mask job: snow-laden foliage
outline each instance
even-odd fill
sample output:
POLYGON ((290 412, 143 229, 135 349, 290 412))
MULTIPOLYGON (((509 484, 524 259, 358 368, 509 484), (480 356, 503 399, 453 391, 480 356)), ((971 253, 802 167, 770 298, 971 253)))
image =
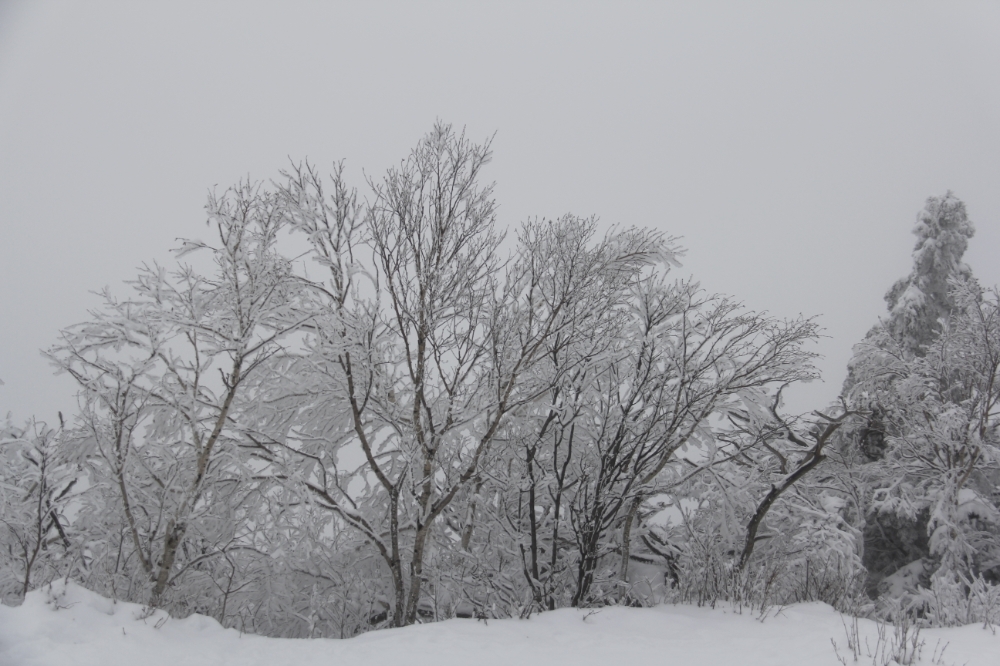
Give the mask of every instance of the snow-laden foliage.
POLYGON ((853 430, 843 443, 843 454, 853 462, 849 483, 865 505, 858 526, 865 534, 865 561, 870 571, 870 593, 883 595, 887 608, 902 606, 938 622, 952 622, 958 607, 972 608, 974 597, 989 597, 1000 572, 1000 512, 996 506, 1000 466, 997 432, 997 373, 1000 366, 1000 305, 996 291, 984 293, 960 259, 974 230, 966 217, 964 205, 950 194, 930 200, 918 219, 913 273, 893 287, 887 296, 889 316, 856 347, 845 392, 849 403, 869 413, 866 424, 853 430))
POLYGON ((778 394, 765 413, 731 412, 727 417, 732 427, 718 438, 719 451, 705 473, 694 477, 676 490, 671 500, 681 516, 657 532, 663 535, 659 540, 680 546, 676 555, 677 583, 673 598, 701 603, 722 599, 762 605, 819 599, 842 607, 853 602, 864 579, 860 532, 854 527, 859 505, 839 476, 845 462, 830 445, 839 429, 859 416, 842 408, 830 413, 817 412, 799 423, 780 416, 778 394))
POLYGON ((960 310, 944 321, 944 331, 917 356, 911 356, 887 334, 873 337, 858 347, 858 363, 866 369, 856 389, 884 406, 891 417, 892 433, 884 463, 885 475, 873 489, 871 511, 881 514, 893 514, 913 521, 922 514, 927 514, 928 555, 933 558, 935 575, 948 577, 988 575, 995 579, 1000 561, 999 541, 1000 515, 995 504, 1000 458, 997 435, 997 404, 1000 397, 997 374, 1000 369, 1000 303, 996 292, 984 294, 972 283, 954 283, 954 299, 960 310))
MULTIPOLYGON (((782 419, 771 405, 781 387, 814 376, 806 346, 817 334, 811 320, 779 321, 668 275, 682 250, 663 233, 629 227, 598 234, 596 220, 570 216, 525 222, 509 240, 496 229, 496 203, 480 176, 492 153, 439 123, 401 163, 359 198, 338 164, 329 180, 308 164, 292 169, 272 192, 244 184, 208 202, 209 223, 218 242, 184 241, 175 267, 145 266, 123 299, 107 291, 90 321, 68 328, 48 355, 80 385, 80 413, 54 443, 83 489, 70 500, 72 520, 41 523, 51 552, 53 526, 79 537, 66 548, 77 555, 67 573, 108 595, 186 613, 201 612, 246 631, 287 636, 348 636, 376 627, 459 615, 501 617, 560 607, 653 601, 664 596, 664 576, 680 579, 678 557, 696 546, 654 528, 657 498, 692 490, 701 474, 734 474, 732 446, 750 458, 784 445, 748 436, 735 444, 731 413, 782 419), (294 262, 282 252, 297 246, 294 262)), ((784 492, 824 458, 818 448, 806 466, 782 487, 784 492)), ((7 500, 30 518, 31 492, 7 500)), ((17 569, 22 591, 30 586, 27 564, 17 569)))
POLYGON ((157 265, 143 267, 126 300, 105 292, 103 308, 92 312, 93 320, 63 330, 62 342, 47 352, 55 364, 79 382, 81 408, 72 445, 85 468, 90 491, 80 499, 80 521, 89 526, 85 572, 110 593, 160 604, 181 577, 189 584, 175 602, 189 609, 205 609, 234 550, 255 548, 258 506, 267 503, 266 483, 258 474, 264 467, 254 460, 253 439, 244 426, 255 415, 259 392, 252 383, 255 374, 281 349, 282 340, 304 323, 288 261, 274 250, 282 219, 274 197, 243 185, 208 203, 209 223, 217 237, 217 247, 205 246, 211 254, 213 272, 206 274, 182 263, 172 271, 157 265))
POLYGON ((950 294, 952 280, 964 281, 971 277, 971 270, 961 260, 975 229, 972 222, 968 220, 964 203, 949 192, 942 197, 930 197, 919 215, 913 233, 918 238, 913 252, 914 268, 910 275, 896 282, 884 297, 890 314, 885 324, 889 334, 901 344, 908 353, 919 355, 922 351, 942 330, 942 324, 953 311, 953 303, 950 294))
POLYGON ((813 376, 803 345, 816 334, 811 321, 779 321, 744 310, 729 299, 705 295, 696 284, 666 279, 680 252, 671 239, 647 230, 624 229, 597 236, 595 220, 570 217, 522 224, 510 260, 499 261, 500 238, 493 229, 494 204, 476 179, 490 152, 439 125, 384 181, 375 182, 367 206, 361 206, 338 166, 328 184, 308 165, 292 171, 279 191, 291 228, 305 235, 328 279, 310 281, 301 306, 313 314, 300 348, 277 359, 263 379, 268 397, 258 414, 257 437, 287 477, 284 520, 332 570, 317 570, 317 558, 282 552, 329 594, 339 597, 355 631, 385 622, 396 625, 455 613, 500 616, 629 598, 629 564, 642 506, 675 471, 679 449, 713 447, 712 415, 765 398, 780 385, 813 376))
POLYGON ((77 497, 79 479, 76 467, 68 457, 63 441, 64 431, 33 421, 22 427, 17 427, 8 421, 0 430, 0 565, 0 601, 9 602, 20 600, 29 591, 69 571, 77 552, 77 540, 68 515, 70 502, 77 497))
MULTIPOLYGON (((683 252, 672 237, 648 229, 613 228, 602 235, 594 218, 529 219, 507 237, 498 228, 492 188, 481 180, 492 151, 439 123, 400 164, 358 194, 338 163, 328 178, 308 164, 293 167, 272 189, 242 184, 207 203, 213 242, 183 241, 176 266, 144 266, 123 298, 107 290, 89 321, 67 328, 48 356, 80 384, 80 411, 60 429, 4 430, 3 594, 9 600, 61 574, 110 596, 186 615, 197 611, 246 632, 295 637, 350 636, 375 628, 446 618, 523 616, 567 606, 641 605, 667 599, 765 604, 810 600, 852 604, 863 585, 870 524, 919 524, 939 600, 973 592, 990 604, 998 516, 993 499, 996 295, 981 295, 959 260, 972 228, 954 197, 931 201, 919 221, 915 272, 891 302, 890 325, 875 329, 855 356, 847 401, 798 419, 781 411, 783 389, 816 376, 808 346, 818 331, 812 319, 778 320, 669 274, 683 252), (845 444, 860 432, 875 456, 845 444), (939 276, 961 277, 942 296, 939 276)), ((924 615, 951 622, 952 607, 922 596, 924 615)))

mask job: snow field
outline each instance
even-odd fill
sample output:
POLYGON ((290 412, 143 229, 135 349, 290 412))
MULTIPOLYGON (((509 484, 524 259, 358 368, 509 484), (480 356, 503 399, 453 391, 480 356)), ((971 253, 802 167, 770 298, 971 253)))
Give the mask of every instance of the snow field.
MULTIPOLYGON (((841 663, 830 639, 834 640, 847 664, 887 663, 866 653, 878 644, 878 626, 870 620, 857 621, 862 653, 856 663, 847 640, 853 622, 822 603, 801 604, 773 610, 761 621, 755 612, 727 607, 662 606, 648 609, 610 607, 598 610, 565 609, 537 615, 528 620, 455 620, 368 633, 350 640, 265 638, 223 628, 213 619, 196 615, 178 621, 161 611, 144 618, 142 606, 108 600, 71 583, 55 583, 51 589, 33 591, 19 608, 0 606, 0 663, 4 666, 276 666, 288 663, 298 666, 345 665, 524 666, 570 664, 577 666, 627 664, 750 666, 836 666, 841 663)), ((1000 666, 1000 637, 978 625, 959 628, 924 630, 919 634, 924 646, 919 664, 1000 666)))

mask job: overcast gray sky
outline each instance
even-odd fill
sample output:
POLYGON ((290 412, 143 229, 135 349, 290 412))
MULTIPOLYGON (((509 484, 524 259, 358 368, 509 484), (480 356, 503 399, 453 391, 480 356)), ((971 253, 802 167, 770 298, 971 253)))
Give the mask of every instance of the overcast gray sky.
POLYGON ((528 216, 597 215, 607 224, 651 226, 685 238, 686 265, 708 289, 734 294, 749 306, 782 316, 819 315, 829 337, 819 347, 826 381, 794 395, 790 406, 802 410, 822 406, 837 394, 852 347, 884 311, 883 293, 909 270, 913 222, 926 197, 951 189, 965 201, 978 230, 966 259, 986 285, 1000 278, 1000 8, 1000 3, 582 3, 486 3, 6 2, 0 1, 0 380, 0 412, 55 421, 55 410, 73 411, 73 387, 67 377, 56 378, 38 351, 98 302, 89 292, 110 285, 120 291, 142 261, 167 258, 176 238, 203 235, 206 192, 246 177, 269 180, 293 157, 324 165, 343 157, 355 182, 400 160, 438 118, 466 127, 474 139, 497 133, 488 177, 496 180, 501 224, 513 227, 528 216))

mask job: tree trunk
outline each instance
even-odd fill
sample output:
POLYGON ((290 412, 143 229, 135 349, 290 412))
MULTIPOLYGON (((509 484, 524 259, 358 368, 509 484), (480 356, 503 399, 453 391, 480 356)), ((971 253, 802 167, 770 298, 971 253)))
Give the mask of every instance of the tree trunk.
POLYGON ((426 545, 426 539, 429 533, 429 526, 420 526, 417 531, 414 544, 413 557, 411 563, 410 587, 406 605, 405 618, 405 624, 410 625, 416 622, 421 590, 422 574, 422 568, 426 545))
POLYGON ((642 495, 637 495, 633 500, 625 520, 622 537, 622 556, 619 576, 622 583, 627 583, 628 569, 630 556, 631 534, 631 530, 634 519, 643 500, 642 495))
POLYGON ((183 523, 178 525, 172 520, 168 523, 161 562, 159 564, 159 570, 150 599, 150 606, 158 608, 162 596, 170 580, 170 575, 176 556, 177 551, 187 528, 183 523))

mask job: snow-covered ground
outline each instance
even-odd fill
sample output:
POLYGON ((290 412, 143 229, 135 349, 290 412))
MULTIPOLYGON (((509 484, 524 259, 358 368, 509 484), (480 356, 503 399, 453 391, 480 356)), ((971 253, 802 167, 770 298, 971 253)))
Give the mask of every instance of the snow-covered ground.
MULTIPOLYGON (((665 606, 649 609, 611 607, 596 611, 567 609, 537 615, 528 620, 478 621, 461 619, 400 629, 376 631, 348 640, 299 640, 262 638, 223 628, 215 621, 199 615, 176 621, 159 612, 143 619, 140 606, 108 600, 77 586, 56 584, 52 590, 33 591, 19 608, 0 606, 0 663, 4 666, 190 666, 204 665, 275 666, 380 665, 486 666, 496 664, 524 666, 643 664, 754 666, 820 666, 856 663, 847 639, 855 624, 822 603, 802 604, 771 611, 762 621, 753 611, 738 612, 732 607, 711 609, 686 606, 665 606), (830 639, 839 644, 840 661, 830 639)), ((991 666, 1000 665, 1000 637, 978 625, 959 628, 921 631, 919 638, 924 643, 920 664, 991 666)), ((859 620, 860 644, 858 664, 888 664, 887 650, 874 654, 893 641, 892 628, 883 629, 881 643, 876 623, 859 620)))

